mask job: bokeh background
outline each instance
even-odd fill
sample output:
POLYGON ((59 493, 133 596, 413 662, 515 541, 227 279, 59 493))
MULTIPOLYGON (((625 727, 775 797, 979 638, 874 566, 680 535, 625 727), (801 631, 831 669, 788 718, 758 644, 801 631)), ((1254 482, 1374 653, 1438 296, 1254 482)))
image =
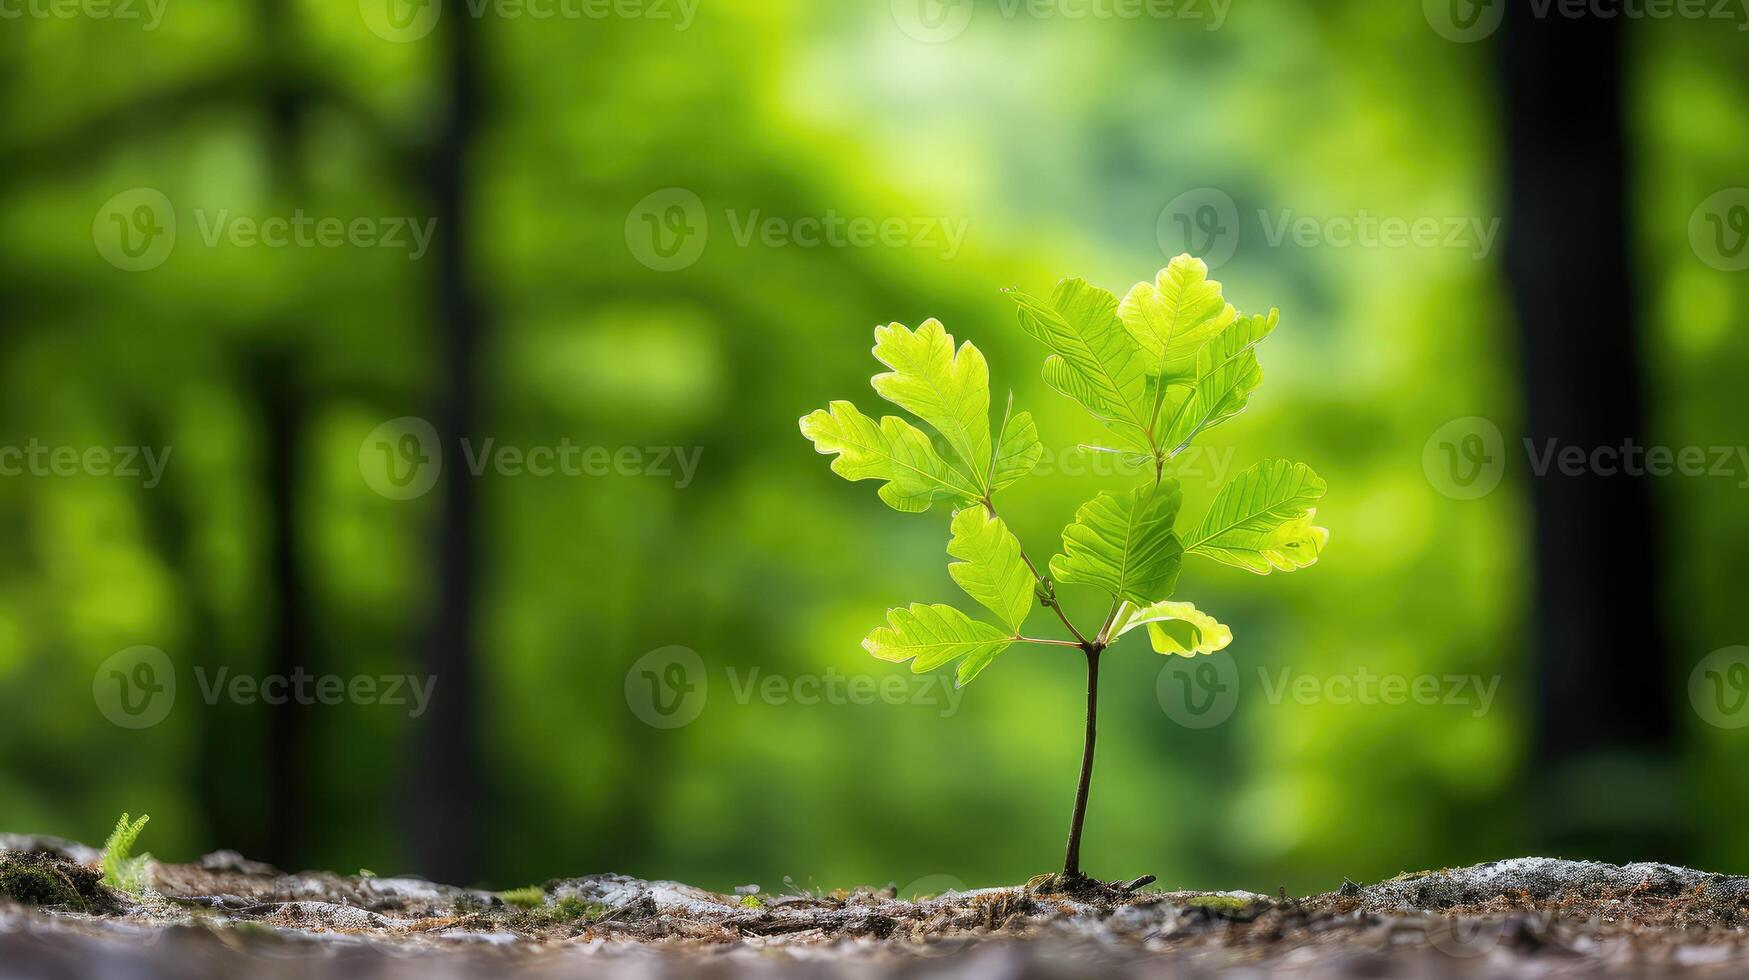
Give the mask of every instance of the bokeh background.
MULTIPOLYGON (((1261 0, 1149 7, 1073 2, 716 0, 557 8, 288 0, 143 0, 136 18, 25 12, 0 30, 0 446, 170 447, 162 479, 22 471, 0 480, 0 828, 99 840, 121 810, 153 815, 143 843, 167 860, 228 846, 287 866, 408 871, 501 887, 605 869, 725 888, 1012 882, 1058 866, 1081 746, 1083 664, 1071 651, 1016 647, 954 703, 813 703, 736 692, 746 677, 911 676, 858 648, 889 604, 964 600, 946 575, 947 512, 903 516, 828 472, 795 423, 834 397, 874 412, 872 326, 935 316, 988 353, 996 390, 1032 412, 1053 451, 1096 440, 1096 424, 1044 387, 1004 286, 1040 293, 1073 274, 1121 293, 1184 248, 1208 253, 1241 310, 1283 310, 1250 411, 1203 440, 1236 471, 1276 455, 1310 462, 1333 488, 1318 514, 1333 540, 1316 568, 1265 578, 1193 563, 1180 590, 1235 628, 1236 701, 1222 723, 1191 729, 1163 709, 1162 660, 1135 636, 1108 658, 1084 867, 1107 878, 1156 873, 1167 886, 1318 890, 1398 872, 1535 852, 1749 870, 1749 733, 1689 694, 1703 659, 1749 640, 1749 471, 1649 479, 1534 474, 1521 440, 1707 447, 1748 445, 1749 277, 1739 264, 1749 182, 1743 19, 1536 17, 1490 5, 1261 0), (508 446, 678 447, 699 454, 696 476, 468 474, 462 438, 508 446), (371 703, 270 706, 199 695, 217 672, 436 678, 428 711, 371 703), (260 218, 434 219, 430 248, 269 246, 202 234, 219 216, 260 218), (1491 703, 1373 704, 1269 697, 1258 672, 1299 677, 1474 675, 1498 684, 1491 703), (834 246, 737 238, 747 221, 831 215, 964 228, 964 241, 834 246), (103 711, 106 662, 141 644, 165 651, 179 688, 162 722, 134 730, 103 711), (431 492, 394 500, 368 464, 372 430, 408 416, 429 422, 445 457, 431 492), (1424 461, 1442 426, 1480 417, 1501 431, 1500 486, 1472 500, 1424 461), (672 646, 696 652, 706 695, 689 724, 659 728, 637 704, 640 658, 672 646), (1325 221, 1366 217, 1500 222, 1492 245, 1345 244, 1325 221), (132 221, 143 187, 174 209, 175 244, 148 269, 116 261, 112 212, 132 221), (652 255, 649 223, 695 229, 679 266, 652 255), (1272 235, 1286 215, 1319 223, 1308 240, 1272 235)), ((1127 479, 1057 465, 1010 490, 1003 510, 1034 556, 1050 555, 1078 503, 1127 479)), ((1214 495, 1213 464, 1183 476, 1190 515, 1214 495)), ((1065 589, 1083 620, 1103 604, 1065 589)))

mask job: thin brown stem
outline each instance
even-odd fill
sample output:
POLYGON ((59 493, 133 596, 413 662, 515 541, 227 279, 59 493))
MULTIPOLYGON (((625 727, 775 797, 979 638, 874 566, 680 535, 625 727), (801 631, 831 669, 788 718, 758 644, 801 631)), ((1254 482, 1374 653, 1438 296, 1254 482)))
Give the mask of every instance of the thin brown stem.
POLYGON ((1066 880, 1080 875, 1080 847, 1094 758, 1097 724, 1097 691, 1100 647, 1091 646, 1086 649, 1088 669, 1088 689, 1084 749, 1077 792, 1066 851, 1063 875, 1066 880))

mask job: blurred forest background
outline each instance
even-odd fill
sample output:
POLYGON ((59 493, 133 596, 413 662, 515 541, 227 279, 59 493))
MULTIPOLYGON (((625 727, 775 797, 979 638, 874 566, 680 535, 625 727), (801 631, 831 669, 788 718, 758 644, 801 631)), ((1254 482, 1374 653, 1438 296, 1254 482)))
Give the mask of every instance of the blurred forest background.
MULTIPOLYGON (((731 677, 902 674, 857 646, 889 604, 950 601, 945 511, 903 516, 833 475, 796 430, 798 417, 839 397, 874 412, 872 327, 934 316, 988 353, 994 378, 1056 449, 1095 439, 1096 425, 1038 380, 1043 352, 1019 332, 1004 286, 1041 294, 1070 274, 1121 293, 1179 251, 1164 210, 1183 193, 1214 187, 1235 201, 1241 234, 1216 274, 1241 310, 1283 310, 1250 411, 1205 439, 1238 470, 1275 455, 1309 461, 1332 486, 1318 516, 1333 538, 1317 568, 1263 580, 1207 563, 1187 567, 1180 589, 1233 626, 1243 697, 1225 724, 1189 730, 1161 710, 1158 657, 1134 639, 1108 659, 1084 863, 1106 878, 1156 872, 1168 886, 1306 890, 1535 851, 1749 870, 1749 733, 1707 723, 1686 698, 1691 671, 1711 651, 1749 641, 1749 510, 1740 478, 1534 478, 1516 448, 1527 435, 1704 447, 1748 441, 1749 276, 1697 256, 1690 218, 1718 190, 1749 184, 1749 81, 1738 23, 1677 18, 1594 24, 1518 22, 1474 44, 1450 40, 1425 5, 1341 0, 1246 0, 1165 18, 1039 16, 981 0, 955 37, 927 37, 897 4, 700 0, 693 15, 534 18, 519 8, 413 4, 166 0, 159 21, 25 15, 0 30, 0 445, 171 447, 161 483, 93 474, 0 476, 0 828, 99 840, 122 809, 153 814, 144 843, 171 860, 226 846, 288 866, 411 871, 504 887, 602 869, 713 886, 1015 881, 1057 866, 1080 752, 1083 664, 1042 647, 1011 650, 948 712, 934 704, 805 704, 736 698, 731 677), (437 677, 431 706, 205 704, 194 670, 437 677), (1499 677, 1493 706, 1267 703, 1256 670, 1499 677), (460 437, 514 446, 682 447, 700 452, 697 477, 468 475, 460 437), (259 217, 435 218, 430 249, 250 246, 201 234, 216 214, 259 217), (1274 221, 1362 214, 1504 221, 1492 249, 1270 242, 1274 221), (736 221, 828 215, 964 221, 964 247, 737 242, 736 221), (101 664, 136 644, 166 651, 180 687, 167 719, 141 731, 113 725, 92 701, 101 664), (1423 471, 1423 447, 1452 418, 1494 421, 1513 460, 1497 493, 1454 500, 1423 471), (361 474, 360 444, 388 419, 428 419, 447 455, 432 493, 391 500, 361 474), (696 721, 670 730, 647 725, 627 703, 627 670, 650 650, 696 650, 711 688, 696 721), (160 191, 176 210, 175 249, 154 269, 120 269, 99 247, 106 202, 135 187, 160 191), (668 271, 638 258, 639 202, 669 187, 697 194, 710 229, 696 262, 668 271)), ((1050 554, 1077 504, 1120 480, 1059 472, 1014 488, 1003 510, 1034 555, 1050 554)), ((1200 513, 1216 487, 1187 475, 1186 513, 1200 513)))

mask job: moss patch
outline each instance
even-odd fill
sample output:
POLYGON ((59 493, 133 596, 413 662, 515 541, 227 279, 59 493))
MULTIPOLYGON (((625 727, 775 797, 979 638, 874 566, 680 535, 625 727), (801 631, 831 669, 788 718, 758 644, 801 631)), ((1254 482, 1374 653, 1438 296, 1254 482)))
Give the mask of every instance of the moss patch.
POLYGON ((97 913, 116 910, 115 897, 102 884, 101 876, 97 871, 47 853, 27 853, 7 852, 0 855, 0 897, 23 904, 65 911, 97 913))

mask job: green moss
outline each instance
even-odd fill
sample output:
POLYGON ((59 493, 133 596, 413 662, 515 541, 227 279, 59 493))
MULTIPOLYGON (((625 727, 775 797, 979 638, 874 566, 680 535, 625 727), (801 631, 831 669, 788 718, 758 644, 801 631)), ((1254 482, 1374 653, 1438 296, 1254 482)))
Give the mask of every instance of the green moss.
POLYGON ((1204 895, 1186 899, 1183 904, 1187 907, 1204 909, 1216 913, 1236 913, 1244 910, 1251 904, 1248 900, 1233 896, 1211 895, 1204 895))
POLYGON ((24 904, 83 912, 87 910, 87 904, 72 879, 50 862, 8 854, 0 858, 0 897, 24 904))
POLYGON ((537 889, 541 899, 531 906, 509 901, 507 896, 513 895, 520 900, 534 898, 529 889, 518 889, 513 892, 499 894, 513 908, 509 921, 515 927, 531 931, 595 920, 607 914, 611 909, 603 904, 589 902, 575 896, 565 896, 549 903, 545 899, 545 893, 537 889))
POLYGON ((498 893, 498 897, 507 904, 521 909, 533 909, 544 905, 546 898, 544 889, 539 886, 532 885, 498 893))
POLYGON ((740 897, 738 904, 743 908, 752 909, 758 909, 764 906, 759 896, 755 894, 748 894, 740 897))

